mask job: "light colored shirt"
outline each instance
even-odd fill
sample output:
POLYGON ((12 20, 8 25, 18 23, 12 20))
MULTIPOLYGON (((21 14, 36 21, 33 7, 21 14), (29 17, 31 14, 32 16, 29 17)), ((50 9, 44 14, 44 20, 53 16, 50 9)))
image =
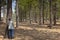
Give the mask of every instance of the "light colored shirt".
POLYGON ((14 29, 14 26, 12 21, 10 21, 8 29, 14 29))

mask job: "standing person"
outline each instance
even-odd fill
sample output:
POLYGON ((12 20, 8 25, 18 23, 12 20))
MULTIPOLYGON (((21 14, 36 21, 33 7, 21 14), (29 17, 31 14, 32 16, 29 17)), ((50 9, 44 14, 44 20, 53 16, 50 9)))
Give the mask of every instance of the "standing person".
POLYGON ((13 39, 14 37, 14 25, 12 20, 10 20, 8 28, 8 37, 9 39, 13 39))

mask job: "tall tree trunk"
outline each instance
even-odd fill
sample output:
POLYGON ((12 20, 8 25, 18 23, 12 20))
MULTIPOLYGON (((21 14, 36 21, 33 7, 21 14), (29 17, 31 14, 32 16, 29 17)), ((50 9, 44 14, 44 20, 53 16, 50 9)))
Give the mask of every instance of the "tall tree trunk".
POLYGON ((42 10, 43 22, 44 25, 44 0, 42 0, 42 8, 43 6, 42 10))
POLYGON ((40 15, 38 16, 40 16, 39 20, 40 18, 39 24, 42 25, 43 23, 43 19, 42 12, 43 8, 42 4, 42 0, 39 0, 40 6, 40 15))
POLYGON ((16 27, 18 27, 19 21, 18 9, 18 1, 16 0, 16 27))
POLYGON ((12 0, 7 0, 7 18, 7 23, 9 20, 8 19, 11 19, 12 17, 12 0))
POLYGON ((57 12, 56 8, 57 10, 56 5, 57 7, 56 1, 53 7, 53 14, 54 12, 53 16, 54 15, 53 19, 54 23, 55 26, 56 24, 56 10, 57 12))
POLYGON ((49 4, 48 0, 47 1, 46 12, 46 21, 48 21, 49 17, 48 19, 49 15, 49 4))
POLYGON ((0 1, 0 22, 1 20, 1 0, 0 1))
POLYGON ((50 11, 50 25, 47 27, 51 28, 53 24, 53 22, 52 24, 53 20, 52 9, 52 0, 49 0, 49 3, 50 7, 49 5, 50 11))
POLYGON ((30 21, 29 21, 31 25, 31 5, 29 2, 29 19, 30 21))

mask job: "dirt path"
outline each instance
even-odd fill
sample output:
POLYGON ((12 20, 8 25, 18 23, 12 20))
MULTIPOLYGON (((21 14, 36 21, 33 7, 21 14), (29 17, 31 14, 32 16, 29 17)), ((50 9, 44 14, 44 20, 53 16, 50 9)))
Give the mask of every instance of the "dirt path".
POLYGON ((54 29, 44 28, 40 28, 36 27, 38 28, 30 27, 21 26, 16 29, 19 29, 30 30, 36 29, 34 30, 40 31, 40 30, 52 32, 56 32, 60 33, 60 29, 54 29))
POLYGON ((15 35, 17 39, 17 37, 20 38, 16 40, 60 40, 60 29, 52 29, 40 28, 34 28, 21 26, 17 28, 16 31, 16 35, 15 35))
MULTIPOLYGON (((29 27, 25 26, 20 26, 16 29, 15 30, 15 38, 11 40, 60 40, 60 29, 51 29, 45 28, 41 28, 37 26, 38 27, 33 27, 27 26, 29 27)), ((4 34, 5 27, 0 27, 0 40, 10 40, 6 38, 3 38, 3 34, 4 34)), ((4 26, 5 25, 0 25, 0 26, 4 26)))

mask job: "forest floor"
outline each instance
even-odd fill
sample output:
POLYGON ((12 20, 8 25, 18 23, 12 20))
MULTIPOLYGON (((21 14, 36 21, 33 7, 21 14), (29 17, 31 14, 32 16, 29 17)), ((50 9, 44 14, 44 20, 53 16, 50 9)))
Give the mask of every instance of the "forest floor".
MULTIPOLYGON (((59 40, 60 40, 60 28, 57 24, 57 26, 53 26, 52 29, 49 29, 46 25, 40 26, 32 24, 33 25, 23 25, 21 24, 20 26, 15 29, 15 38, 11 40, 59 40)), ((3 38, 6 26, 5 28, 6 23, 5 25, 5 23, 0 23, 0 40, 9 40, 11 39, 5 38, 3 38)))

